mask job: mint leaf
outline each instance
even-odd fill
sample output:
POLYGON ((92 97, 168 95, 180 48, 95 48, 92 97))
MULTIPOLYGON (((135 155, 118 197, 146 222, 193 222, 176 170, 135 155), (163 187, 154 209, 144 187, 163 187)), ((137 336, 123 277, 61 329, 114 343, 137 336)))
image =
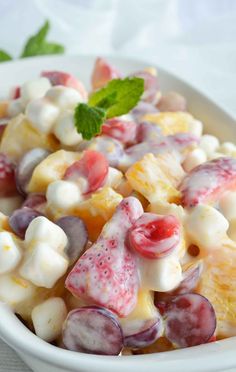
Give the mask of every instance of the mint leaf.
POLYGON ((95 107, 89 107, 87 104, 81 103, 77 105, 77 106, 74 113, 74 121, 77 131, 82 134, 83 138, 84 139, 89 140, 95 135, 100 133, 100 129, 106 117, 106 112, 103 108, 95 107))
POLYGON ((62 45, 54 43, 50 43, 46 41, 46 38, 49 31, 50 27, 49 21, 46 21, 42 27, 36 34, 29 38, 24 47, 21 57, 22 58, 40 55, 57 54, 63 53, 64 52, 64 48, 62 45))
POLYGON ((8 53, 3 50, 0 50, 0 63, 3 62, 12 60, 12 58, 8 53))
POLYGON ((117 79, 111 80, 105 87, 91 94, 88 102, 90 106, 95 106, 99 107, 104 105, 104 101, 109 97, 116 97, 110 103, 110 107, 106 107, 108 112, 106 114, 107 118, 110 118, 128 113, 133 107, 135 107, 144 91, 144 80, 140 78, 136 77, 131 77, 133 78, 117 79))

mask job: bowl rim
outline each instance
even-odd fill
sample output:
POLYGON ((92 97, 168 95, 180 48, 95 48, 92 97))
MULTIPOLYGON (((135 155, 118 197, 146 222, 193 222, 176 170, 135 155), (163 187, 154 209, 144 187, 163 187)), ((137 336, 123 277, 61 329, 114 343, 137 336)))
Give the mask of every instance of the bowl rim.
MULTIPOLYGON (((142 355, 122 356, 106 356, 69 351, 52 345, 42 340, 25 327, 6 304, 0 302, 0 335, 3 340, 18 352, 31 356, 43 361, 59 367, 72 368, 78 368, 78 362, 82 362, 84 366, 93 370, 103 370, 109 361, 114 367, 113 372, 119 371, 123 367, 132 367, 136 365, 146 369, 148 360, 150 362, 158 362, 158 365, 163 368, 173 365, 181 361, 181 365, 185 363, 187 368, 195 361, 199 359, 199 355, 201 352, 201 360, 206 364, 210 363, 215 367, 214 371, 220 368, 231 368, 236 366, 236 355, 234 352, 236 344, 236 337, 229 338, 216 342, 183 349, 166 352, 142 355), (216 353, 224 352, 224 361, 219 361, 216 357, 216 353)), ((6 62, 0 67, 2 69, 14 64, 18 64, 22 66, 26 66, 34 61, 60 60, 86 58, 95 59, 98 55, 92 54, 70 55, 32 57, 25 59, 6 62)), ((183 79, 152 63, 162 73, 184 84, 220 110, 227 119, 236 123, 234 115, 228 109, 224 109, 204 93, 183 79)), ((117 59, 121 61, 137 63, 149 65, 145 58, 122 57, 115 54, 103 54, 103 57, 115 62, 117 59)), ((181 368, 181 371, 188 371, 188 369, 181 368)), ((208 369, 201 369, 201 371, 211 371, 208 369)))

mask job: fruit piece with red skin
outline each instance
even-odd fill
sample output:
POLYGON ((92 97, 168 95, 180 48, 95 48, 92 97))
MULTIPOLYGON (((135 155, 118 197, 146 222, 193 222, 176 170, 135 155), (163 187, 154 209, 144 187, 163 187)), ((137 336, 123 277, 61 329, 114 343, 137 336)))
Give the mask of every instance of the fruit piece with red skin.
POLYGON ((112 312, 104 308, 95 306, 91 306, 87 307, 83 307, 70 311, 63 326, 62 336, 64 345, 69 350, 101 355, 119 355, 123 347, 123 336, 121 328, 116 318, 112 312))
POLYGON ((10 95, 10 99, 16 99, 20 98, 21 94, 21 88, 20 86, 16 86, 11 90, 10 95))
POLYGON ((141 348, 146 347, 152 344, 161 336, 163 327, 162 325, 162 321, 161 316, 160 316, 155 319, 145 320, 147 321, 142 322, 142 326, 138 328, 132 332, 126 332, 126 330, 122 327, 124 338, 124 346, 129 347, 133 349, 137 349, 141 348))
POLYGON ((27 207, 24 207, 20 209, 16 209, 10 217, 9 220, 9 224, 11 228, 14 232, 17 235, 22 239, 26 238, 25 237, 25 233, 31 221, 35 218, 42 215, 37 211, 27 207))
POLYGON ((165 322, 165 336, 175 345, 181 348, 199 345, 209 342, 214 334, 216 327, 216 319, 215 312, 210 302, 204 297, 198 294, 183 294, 172 297, 168 302, 156 304, 163 315, 165 322))
POLYGON ((133 197, 127 197, 120 203, 112 217, 103 228, 101 234, 96 242, 79 259, 67 278, 65 283, 66 287, 74 296, 79 297, 105 307, 115 312, 121 317, 127 316, 134 308, 136 304, 139 285, 136 258, 126 245, 127 232, 133 224, 143 213, 143 209, 139 200, 133 197))
POLYGON ((157 103, 158 99, 159 86, 157 76, 148 71, 139 71, 137 72, 132 74, 129 76, 133 76, 141 78, 144 80, 144 92, 142 98, 142 100, 153 104, 157 103))
POLYGON ((95 191, 99 188, 102 187, 105 182, 108 172, 109 165, 107 160, 103 154, 97 151, 90 150, 86 150, 83 155, 83 156, 80 160, 75 162, 69 167, 67 169, 64 175, 64 180, 72 181, 76 182, 80 177, 84 178, 87 182, 87 187, 83 190, 83 194, 87 194, 95 191))
POLYGON ((53 71, 43 71, 41 74, 42 77, 44 77, 48 78, 53 86, 60 85, 67 87, 72 88, 78 91, 81 95, 83 99, 87 99, 87 91, 86 91, 84 86, 83 85, 77 78, 70 74, 65 72, 51 70, 53 71))
POLYGON ((153 259, 157 259, 165 257, 171 253, 178 245, 180 241, 180 224, 176 217, 171 215, 163 216, 150 213, 144 213, 134 224, 129 231, 129 242, 132 248, 145 258, 153 259))
POLYGON ((182 202, 183 206, 188 207, 193 207, 201 203, 211 203, 219 199, 224 192, 229 190, 236 189, 236 159, 228 157, 221 157, 204 163, 196 167, 189 173, 185 177, 180 184, 179 189, 182 194, 182 202))
POLYGON ((121 75, 119 71, 105 60, 105 59, 99 57, 99 58, 96 59, 91 79, 92 86, 94 90, 97 89, 101 88, 109 82, 110 80, 115 79, 121 78, 121 75))
POLYGON ((16 168, 16 182, 18 190, 21 194, 25 195, 27 192, 27 187, 28 185, 34 170, 36 166, 50 154, 49 151, 46 150, 42 148, 34 148, 23 155, 23 156, 20 160, 16 168))
POLYGON ((0 154, 0 197, 11 196, 17 194, 16 184, 15 179, 15 166, 8 158, 5 154, 1 153, 0 154))
POLYGON ((147 121, 142 121, 144 122, 139 123, 137 129, 137 134, 136 139, 138 143, 149 141, 159 140, 162 135, 161 133, 161 129, 155 124, 147 121))
POLYGON ((178 93, 174 92, 170 92, 163 96, 162 96, 157 104, 157 108, 162 112, 173 112, 186 111, 187 107, 186 99, 181 95, 178 93))
POLYGON ((136 123, 132 121, 128 121, 122 120, 118 118, 114 118, 106 121, 102 126, 102 134, 106 135, 115 139, 118 140, 124 144, 131 144, 135 143, 137 127, 136 123))
POLYGON ((136 121, 139 121, 140 118, 142 121, 142 117, 146 114, 155 113, 159 112, 155 105, 151 104, 151 103, 140 100, 136 107, 131 111, 131 115, 133 116, 136 121))
POLYGON ((75 263, 75 262, 81 255, 88 241, 88 232, 84 222, 81 218, 74 216, 64 216, 57 220, 56 224, 61 227, 66 234, 68 239, 68 244, 65 249, 65 253, 69 259, 71 264, 75 263))
POLYGON ((29 194, 23 204, 22 207, 27 207, 35 210, 41 213, 43 213, 44 210, 46 206, 47 201, 45 195, 41 194, 31 193, 33 194, 29 194))

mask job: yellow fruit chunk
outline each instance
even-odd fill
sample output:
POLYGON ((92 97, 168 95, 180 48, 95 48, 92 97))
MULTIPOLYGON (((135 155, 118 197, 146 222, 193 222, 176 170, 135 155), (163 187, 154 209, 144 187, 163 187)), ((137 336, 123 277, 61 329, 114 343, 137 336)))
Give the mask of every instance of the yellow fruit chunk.
POLYGON ((8 116, 8 103, 9 105, 8 101, 1 101, 0 104, 0 118, 4 118, 8 116))
POLYGON ((236 336, 236 293, 235 289, 236 285, 236 243, 231 242, 231 246, 224 244, 221 248, 216 250, 204 259, 204 267, 200 282, 196 291, 206 297, 212 304, 215 310, 217 319, 217 337, 221 338, 233 336, 236 336))
POLYGON ((49 184, 53 182, 62 178, 67 168, 76 161, 81 158, 81 153, 73 152, 63 150, 59 150, 49 155, 47 158, 46 158, 35 168, 28 186, 28 191, 38 193, 45 193, 49 184))
POLYGON ((143 119, 141 120, 148 121, 149 121, 158 125, 161 129, 163 134, 166 135, 172 135, 178 133, 184 133, 189 131, 190 130, 190 126, 193 122, 195 119, 190 114, 183 112, 162 112, 160 113, 152 113, 144 115, 143 119))
POLYGON ((146 154, 142 159, 131 166, 126 173, 127 180, 134 190, 139 192, 141 194, 150 202, 154 202, 158 200, 164 200, 170 202, 177 202, 180 197, 180 192, 176 189, 175 184, 176 184, 175 177, 172 176, 171 171, 168 175, 168 169, 163 170, 163 165, 161 161, 156 157, 152 154, 146 154))
POLYGON ((39 147, 47 149, 51 151, 56 151, 59 147, 59 143, 56 138, 52 135, 47 135, 39 132, 34 129, 23 114, 19 114, 9 122, 4 132, 1 143, 0 147, 0 151, 6 154, 13 160, 18 161, 21 156, 28 151, 36 147, 39 147))
POLYGON ((89 239, 93 241, 96 240, 100 233, 102 228, 108 219, 109 220, 111 218, 117 206, 121 201, 123 199, 122 196, 109 187, 105 187, 99 191, 95 193, 88 199, 80 203, 71 213, 71 214, 79 217, 83 219, 88 229, 89 235, 89 239))
POLYGON ((139 290, 137 301, 136 305, 134 309, 127 317, 123 318, 120 319, 121 323, 123 322, 124 323, 128 322, 132 320, 139 320, 144 321, 155 318, 157 313, 157 310, 154 304, 154 294, 152 291, 146 290, 139 290))

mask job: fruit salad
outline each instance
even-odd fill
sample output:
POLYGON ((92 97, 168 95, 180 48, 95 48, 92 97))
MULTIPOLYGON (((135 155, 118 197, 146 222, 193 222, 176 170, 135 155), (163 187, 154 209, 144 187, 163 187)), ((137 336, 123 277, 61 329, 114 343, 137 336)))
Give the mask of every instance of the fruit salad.
POLYGON ((230 142, 220 143, 216 137, 203 132, 203 123, 189 113, 187 98, 176 92, 163 93, 158 83, 158 73, 153 67, 125 76, 102 58, 97 58, 91 77, 91 88, 87 91, 81 80, 67 72, 55 71, 42 71, 41 76, 11 89, 10 95, 0 102, 0 301, 7 303, 23 323, 40 338, 59 347, 78 352, 106 355, 127 355, 153 353, 200 345, 236 335, 236 293, 234 287, 236 280, 236 145, 230 142))

